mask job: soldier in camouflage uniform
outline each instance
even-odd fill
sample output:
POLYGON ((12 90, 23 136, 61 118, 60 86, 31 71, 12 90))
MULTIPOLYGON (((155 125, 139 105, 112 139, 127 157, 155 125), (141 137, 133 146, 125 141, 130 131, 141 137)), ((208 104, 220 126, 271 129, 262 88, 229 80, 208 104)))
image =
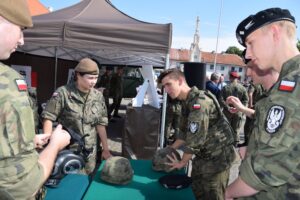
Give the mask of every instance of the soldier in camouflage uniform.
MULTIPOLYGON (((53 133, 47 146, 39 155, 35 148, 43 146, 48 142, 50 135, 35 135, 34 127, 33 112, 30 106, 28 92, 26 82, 22 76, 16 71, 0 62, 0 83, 1 87, 0 96, 0 186, 0 199, 9 200, 23 200, 42 199, 44 196, 40 189, 52 170, 58 152, 70 143, 70 135, 59 126, 53 133)), ((8 59, 18 46, 24 44, 22 28, 27 27, 32 27, 32 22, 26 0, 10 1, 12 0, 2 0, 0 3, 0 60, 8 59)))
POLYGON ((113 74, 111 80, 110 85, 110 89, 111 89, 110 93, 113 98, 113 102, 109 109, 109 113, 111 116, 112 112, 114 112, 113 117, 120 118, 120 117, 118 114, 118 113, 121 103, 123 95, 123 67, 118 67, 117 70, 117 72, 113 74))
POLYGON ((228 122, 224 116, 214 95, 208 91, 199 90, 195 87, 191 88, 187 85, 184 75, 179 69, 170 69, 161 73, 157 81, 162 84, 165 90, 172 99, 177 99, 182 101, 182 114, 179 138, 170 146, 175 149, 183 146, 184 154, 180 162, 174 157, 168 156, 170 163, 168 163, 173 169, 185 167, 194 154, 195 156, 192 162, 192 189, 197 199, 205 200, 224 199, 224 195, 225 189, 228 183, 230 166, 235 158, 235 154, 233 144, 234 140, 233 136, 233 132, 228 122))
POLYGON ((102 153, 102 158, 106 159, 110 157, 111 155, 109 151, 107 140, 106 127, 108 123, 106 107, 102 93, 94 88, 98 77, 99 71, 97 64, 89 58, 83 58, 75 68, 76 78, 75 76, 76 82, 74 82, 59 88, 54 92, 41 115, 43 119, 43 133, 51 133, 53 122, 57 121, 64 126, 69 128, 85 137, 84 137, 86 148, 93 150, 89 157, 84 170, 83 173, 90 174, 94 171, 96 163, 97 145, 97 132, 101 141, 103 150, 102 153))
POLYGON ((238 80, 240 77, 238 73, 234 71, 230 73, 230 79, 231 83, 223 87, 223 88, 220 93, 219 100, 219 102, 222 108, 225 115, 229 121, 235 133, 235 138, 236 144, 238 144, 240 140, 240 133, 243 117, 243 113, 239 112, 235 113, 230 112, 231 106, 231 105, 226 104, 226 101, 227 97, 232 96, 238 97, 245 106, 249 105, 248 104, 248 98, 247 91, 243 85, 238 82, 238 80))
POLYGON ((296 30, 295 19, 288 10, 277 8, 270 8, 249 16, 238 25, 236 32, 239 42, 243 45, 247 47, 246 54, 246 58, 254 62, 257 66, 256 70, 252 78, 260 72, 269 71, 273 70, 280 73, 277 81, 267 92, 262 99, 257 102, 255 108, 255 127, 251 134, 246 156, 241 165, 239 177, 226 189, 226 198, 231 199, 239 197, 243 197, 243 199, 269 199, 273 200, 300 199, 300 162, 299 158, 300 144, 299 124, 300 114, 300 81, 299 77, 300 71, 300 53, 296 46, 296 30))
POLYGON ((166 121, 165 134, 165 138, 166 144, 170 145, 171 144, 174 142, 179 134, 180 121, 181 115, 181 101, 180 101, 176 99, 172 99, 169 97, 168 96, 166 121), (172 131, 172 130, 174 130, 173 134, 172 131))
MULTIPOLYGON (((109 105, 110 86, 111 76, 112 68, 108 67, 106 67, 106 69, 105 73, 101 76, 100 75, 95 86, 95 88, 99 89, 102 88, 103 90, 102 92, 105 100, 105 104, 108 112, 109 107, 110 103, 109 105)), ((109 120, 111 117, 109 111, 108 114, 107 113, 109 120)))

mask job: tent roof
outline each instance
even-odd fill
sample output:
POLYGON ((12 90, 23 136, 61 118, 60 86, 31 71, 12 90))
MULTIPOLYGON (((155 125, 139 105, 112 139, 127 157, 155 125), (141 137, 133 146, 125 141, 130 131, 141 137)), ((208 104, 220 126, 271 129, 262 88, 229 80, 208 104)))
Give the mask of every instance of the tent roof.
POLYGON ((53 57, 57 56, 59 58, 71 60, 77 60, 87 56, 96 59, 102 64, 113 64, 136 65, 151 64, 157 66, 164 66, 165 62, 165 57, 169 52, 172 34, 172 24, 159 24, 149 23, 137 20, 127 15, 120 11, 111 4, 109 0, 84 0, 79 3, 69 7, 47 14, 37 16, 33 18, 34 28, 24 31, 25 45, 18 50, 31 54, 53 57))

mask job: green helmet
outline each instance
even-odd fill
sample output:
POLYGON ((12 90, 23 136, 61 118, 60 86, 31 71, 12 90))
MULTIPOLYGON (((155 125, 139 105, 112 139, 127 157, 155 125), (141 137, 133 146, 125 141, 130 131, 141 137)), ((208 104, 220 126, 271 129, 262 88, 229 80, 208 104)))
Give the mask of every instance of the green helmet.
POLYGON ((177 160, 181 160, 180 154, 173 148, 169 147, 168 147, 161 149, 157 150, 152 160, 152 166, 153 170, 158 171, 163 171, 168 172, 172 171, 171 168, 172 167, 166 164, 167 163, 171 161, 167 158, 167 154, 168 155, 172 157, 173 157, 172 153, 176 156, 177 160))
POLYGON ((108 159, 107 159, 101 172, 100 176, 102 180, 109 183, 123 185, 127 184, 132 180, 134 172, 128 159, 120 156, 115 156, 108 159))

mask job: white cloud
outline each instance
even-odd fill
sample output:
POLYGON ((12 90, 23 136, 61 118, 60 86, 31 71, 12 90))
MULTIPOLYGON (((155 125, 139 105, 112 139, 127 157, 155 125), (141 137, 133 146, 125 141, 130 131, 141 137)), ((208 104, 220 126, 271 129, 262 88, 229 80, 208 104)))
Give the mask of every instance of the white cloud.
MULTIPOLYGON (((218 52, 226 51, 228 47, 233 46, 235 46, 242 50, 244 47, 241 46, 237 41, 235 37, 220 37, 218 43, 218 52)), ((189 49, 193 40, 193 38, 191 37, 173 37, 172 40, 172 48, 180 48, 189 49)), ((208 51, 208 52, 217 50, 216 49, 217 38, 201 38, 200 36, 200 40, 199 45, 201 50, 204 51, 208 51)))

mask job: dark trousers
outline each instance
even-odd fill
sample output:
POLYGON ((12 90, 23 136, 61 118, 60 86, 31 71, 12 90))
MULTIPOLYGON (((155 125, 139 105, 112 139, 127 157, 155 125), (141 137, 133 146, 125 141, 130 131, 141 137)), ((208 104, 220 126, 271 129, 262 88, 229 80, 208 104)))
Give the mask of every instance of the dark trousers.
POLYGON ((121 104, 122 98, 121 96, 116 96, 114 97, 113 98, 113 102, 109 109, 109 115, 112 115, 113 110, 114 112, 113 116, 119 115, 118 114, 118 112, 121 104))

